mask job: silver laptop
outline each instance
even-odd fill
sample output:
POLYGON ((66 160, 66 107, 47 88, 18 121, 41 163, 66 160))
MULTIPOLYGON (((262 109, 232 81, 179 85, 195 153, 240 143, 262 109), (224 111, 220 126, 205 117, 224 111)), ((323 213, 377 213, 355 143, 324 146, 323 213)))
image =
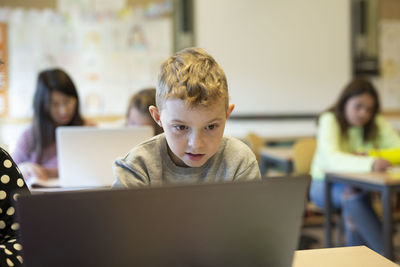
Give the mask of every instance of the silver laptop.
POLYGON ((56 134, 58 159, 59 177, 59 182, 61 187, 95 187, 110 186, 115 180, 112 170, 112 163, 118 157, 126 155, 129 150, 138 144, 152 137, 153 135, 153 128, 149 126, 143 126, 120 128, 75 127, 70 126, 66 127, 57 127, 56 134))
POLYGON ((309 176, 296 177, 272 178, 256 182, 171 186, 155 188, 123 189, 48 193, 44 194, 19 197, 17 204, 17 214, 19 218, 25 265, 29 267, 40 266, 144 266, 148 267, 161 266, 209 266, 228 267, 261 266, 288 267, 292 265, 293 254, 297 247, 302 220, 305 196, 309 176))

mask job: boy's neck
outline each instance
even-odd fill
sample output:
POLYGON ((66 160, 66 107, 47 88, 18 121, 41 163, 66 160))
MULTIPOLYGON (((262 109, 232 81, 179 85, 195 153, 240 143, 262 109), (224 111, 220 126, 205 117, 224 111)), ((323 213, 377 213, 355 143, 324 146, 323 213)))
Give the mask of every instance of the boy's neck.
POLYGON ((170 148, 167 142, 166 146, 167 144, 167 149, 168 155, 173 163, 177 166, 182 167, 189 168, 189 166, 188 166, 173 153, 170 148))

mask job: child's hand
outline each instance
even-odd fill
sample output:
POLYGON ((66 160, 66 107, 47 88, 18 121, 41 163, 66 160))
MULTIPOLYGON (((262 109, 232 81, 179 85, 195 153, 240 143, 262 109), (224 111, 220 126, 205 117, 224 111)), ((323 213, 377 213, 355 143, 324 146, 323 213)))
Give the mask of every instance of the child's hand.
POLYGON ((379 172, 383 172, 387 170, 387 168, 391 166, 391 163, 387 160, 381 158, 377 158, 373 163, 372 167, 372 171, 379 172))
POLYGON ((18 165, 25 179, 30 179, 28 178, 35 177, 44 180, 48 180, 48 176, 45 171, 44 168, 39 165, 35 163, 27 162, 25 162, 18 165))
POLYGON ((355 152, 352 154, 356 155, 361 156, 365 156, 369 155, 365 152, 355 152))

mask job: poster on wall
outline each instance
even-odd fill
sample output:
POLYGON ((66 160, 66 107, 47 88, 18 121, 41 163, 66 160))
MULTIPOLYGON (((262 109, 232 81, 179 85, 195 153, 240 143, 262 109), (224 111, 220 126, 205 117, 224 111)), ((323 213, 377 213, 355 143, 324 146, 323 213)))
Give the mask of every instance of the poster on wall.
POLYGON ((386 110, 400 111, 400 89, 399 91, 400 84, 400 20, 382 20, 380 24, 381 35, 380 42, 380 54, 381 74, 379 88, 382 102, 386 110))
POLYGON ((165 2, 160 3, 163 7, 162 12, 154 13, 154 7, 124 7, 126 1, 119 1, 118 9, 113 5, 102 4, 97 8, 91 7, 96 1, 67 1, 74 4, 67 7, 66 1, 58 1, 65 9, 53 10, 35 10, 11 9, 7 11, 9 54, 9 116, 14 117, 30 117, 32 113, 32 100, 38 72, 48 68, 62 68, 71 76, 78 90, 83 114, 87 116, 97 116, 120 115, 124 114, 131 95, 144 87, 154 86, 159 66, 172 52, 172 22, 171 13, 172 6, 165 2))
POLYGON ((0 23, 0 117, 3 117, 7 115, 8 90, 7 79, 7 68, 5 63, 7 62, 7 25, 4 23, 0 23))

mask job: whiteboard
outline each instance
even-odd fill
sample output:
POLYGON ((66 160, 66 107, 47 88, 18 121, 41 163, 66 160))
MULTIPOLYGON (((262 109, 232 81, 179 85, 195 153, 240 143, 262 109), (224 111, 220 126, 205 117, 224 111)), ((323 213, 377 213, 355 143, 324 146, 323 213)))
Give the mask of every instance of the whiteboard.
POLYGON ((350 34, 350 4, 348 0, 250 0, 195 0, 195 33, 196 45, 204 48, 213 55, 224 70, 227 76, 231 102, 237 104, 233 115, 244 114, 248 115, 313 113, 319 112, 332 104, 351 77, 350 34))

